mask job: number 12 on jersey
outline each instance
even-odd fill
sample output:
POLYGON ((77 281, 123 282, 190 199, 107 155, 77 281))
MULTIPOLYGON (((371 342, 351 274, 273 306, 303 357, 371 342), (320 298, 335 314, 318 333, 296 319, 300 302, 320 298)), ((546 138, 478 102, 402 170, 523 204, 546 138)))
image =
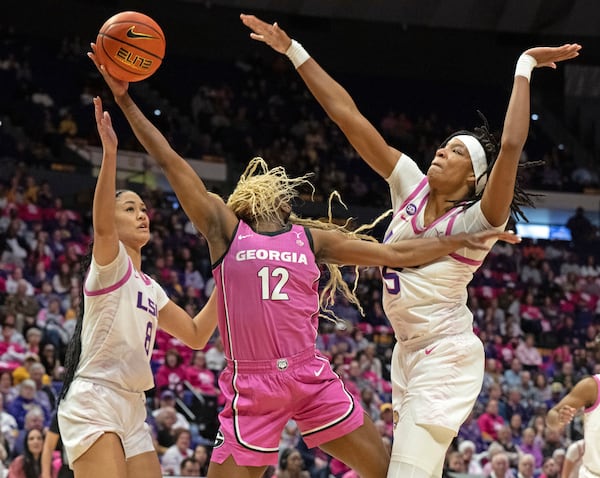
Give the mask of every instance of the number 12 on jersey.
POLYGON ((289 300, 287 293, 281 291, 289 279, 289 274, 288 270, 282 267, 277 267, 271 270, 266 266, 260 269, 257 274, 261 280, 262 300, 289 300), (276 278, 277 281, 271 291, 270 282, 270 277, 276 278))

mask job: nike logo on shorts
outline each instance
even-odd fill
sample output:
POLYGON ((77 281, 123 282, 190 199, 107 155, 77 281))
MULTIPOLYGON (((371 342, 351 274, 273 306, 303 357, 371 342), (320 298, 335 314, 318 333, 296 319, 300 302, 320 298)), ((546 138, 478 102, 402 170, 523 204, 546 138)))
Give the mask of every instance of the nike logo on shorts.
POLYGON ((320 375, 322 372, 325 366, 325 364, 322 364, 318 371, 315 371, 314 373, 315 377, 321 376, 320 375))
POLYGON ((433 346, 427 349, 425 349, 425 354, 428 355, 438 346, 433 346))

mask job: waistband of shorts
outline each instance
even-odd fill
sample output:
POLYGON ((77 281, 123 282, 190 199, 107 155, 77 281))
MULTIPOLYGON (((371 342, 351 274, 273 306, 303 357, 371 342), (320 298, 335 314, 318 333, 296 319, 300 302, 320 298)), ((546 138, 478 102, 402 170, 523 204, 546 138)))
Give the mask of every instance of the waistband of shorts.
POLYGON ((291 356, 264 360, 233 360, 226 358, 227 363, 226 367, 233 371, 240 372, 262 372, 266 373, 273 372, 283 372, 290 369, 304 364, 310 361, 319 355, 315 348, 310 348, 291 356))

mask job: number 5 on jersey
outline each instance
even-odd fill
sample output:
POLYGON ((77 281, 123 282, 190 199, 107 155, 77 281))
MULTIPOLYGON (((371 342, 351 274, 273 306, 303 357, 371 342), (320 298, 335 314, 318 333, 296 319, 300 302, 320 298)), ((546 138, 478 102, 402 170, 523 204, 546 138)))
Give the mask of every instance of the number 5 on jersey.
POLYGON ((257 274, 261 280, 262 300, 289 300, 287 293, 281 291, 289 279, 289 274, 286 268, 281 267, 277 267, 272 270, 266 266, 259 270, 257 274), (270 277, 276 278, 277 282, 271 291, 270 286, 270 277))
POLYGON ((400 293, 400 280, 398 274, 399 271, 391 268, 387 266, 384 266, 382 271, 383 281, 387 290, 389 294, 395 295, 400 293))

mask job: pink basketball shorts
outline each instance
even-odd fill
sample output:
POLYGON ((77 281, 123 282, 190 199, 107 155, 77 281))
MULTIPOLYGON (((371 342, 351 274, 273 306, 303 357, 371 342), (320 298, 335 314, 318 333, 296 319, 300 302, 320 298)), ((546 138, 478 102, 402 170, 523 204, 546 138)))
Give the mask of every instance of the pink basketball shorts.
POLYGON ((332 371, 329 361, 312 348, 291 357, 260 361, 229 361, 218 380, 227 405, 219 415, 220 425, 212 454, 211 461, 222 464, 230 454, 239 466, 263 466, 277 463, 278 447, 282 431, 290 419, 295 420, 306 444, 311 448, 348 434, 362 425, 364 417, 362 408, 345 388, 341 379, 332 371))

